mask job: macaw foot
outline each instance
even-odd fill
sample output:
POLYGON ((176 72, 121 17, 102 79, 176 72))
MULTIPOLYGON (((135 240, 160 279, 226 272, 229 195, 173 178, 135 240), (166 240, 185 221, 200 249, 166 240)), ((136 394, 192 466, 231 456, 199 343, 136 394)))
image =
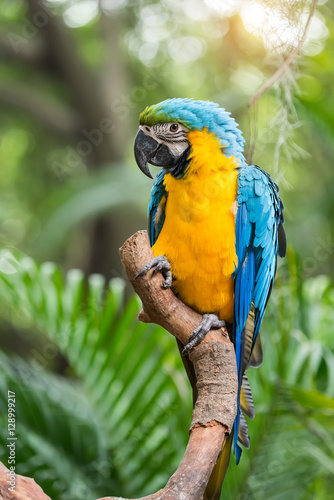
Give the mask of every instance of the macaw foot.
POLYGON ((181 355, 187 355, 191 349, 200 343, 211 329, 218 329, 226 326, 226 322, 223 320, 219 320, 218 316, 214 314, 204 314, 201 322, 197 328, 193 331, 188 340, 188 344, 184 348, 181 355))
POLYGON ((154 257, 151 261, 147 263, 134 279, 135 280, 141 276, 147 273, 150 269, 154 268, 152 274, 153 277, 158 271, 162 273, 164 277, 164 281, 162 283, 162 287, 165 289, 169 288, 172 284, 172 277, 171 266, 167 259, 164 255, 159 255, 161 256, 154 257))

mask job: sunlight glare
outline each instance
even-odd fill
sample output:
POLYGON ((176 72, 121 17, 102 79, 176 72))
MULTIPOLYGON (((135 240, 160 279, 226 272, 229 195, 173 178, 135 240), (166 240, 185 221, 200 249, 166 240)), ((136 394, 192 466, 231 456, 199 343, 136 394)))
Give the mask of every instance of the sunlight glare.
MULTIPOLYGON (((261 36, 265 46, 268 50, 279 53, 292 49, 297 46, 307 20, 308 14, 306 11, 300 15, 297 22, 284 14, 284 9, 276 9, 257 1, 248 1, 242 8, 240 12, 241 18, 246 29, 251 33, 257 36, 261 36)), ((315 14, 311 21, 310 28, 306 37, 306 43, 303 48, 307 53, 307 45, 315 41, 318 43, 318 50, 322 50, 322 44, 319 42, 328 36, 328 31, 325 25, 315 14)))
POLYGON ((241 9, 241 18, 246 29, 251 33, 258 36, 262 36, 266 48, 274 51, 281 52, 296 45, 299 39, 301 26, 297 24, 297 26, 288 19, 283 17, 280 11, 272 9, 255 1, 249 2, 241 9))

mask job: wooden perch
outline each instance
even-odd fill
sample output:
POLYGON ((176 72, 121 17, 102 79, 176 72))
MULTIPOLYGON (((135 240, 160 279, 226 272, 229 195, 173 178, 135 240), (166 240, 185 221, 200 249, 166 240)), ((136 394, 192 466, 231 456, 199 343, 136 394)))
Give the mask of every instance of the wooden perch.
POLYGON ((11 477, 7 468, 0 462, 0 500, 51 500, 49 496, 45 494, 39 485, 35 483, 33 479, 22 476, 15 474, 15 486, 11 486, 11 477), (8 488, 14 488, 13 492, 8 488))
MULTIPOLYGON (((190 439, 183 458, 177 470, 169 480, 165 487, 156 493, 142 498, 142 500, 201 500, 226 435, 231 433, 237 409, 237 375, 234 348, 225 329, 210 331, 203 341, 190 352, 189 356, 194 366, 197 382, 198 396, 194 410, 190 432, 190 439)), ((125 242, 120 251, 121 260, 131 283, 142 301, 143 309, 138 316, 142 322, 154 322, 167 330, 185 345, 191 333, 201 320, 201 316, 177 299, 171 290, 162 288, 162 275, 158 273, 152 277, 152 271, 134 281, 134 277, 153 256, 146 231, 139 231, 125 242)), ((15 493, 9 495, 4 471, 0 477, 0 496, 5 500, 20 500, 33 498, 37 500, 50 500, 32 480, 18 476, 18 486, 15 493), (28 481, 29 488, 36 487, 36 494, 24 496, 21 490, 25 487, 24 481, 28 481)), ((116 500, 118 497, 104 497, 98 500, 116 500)))
MULTIPOLYGON (((236 413, 237 389, 237 374, 234 348, 225 329, 210 331, 203 341, 190 352, 189 356, 194 366, 197 382, 198 396, 194 410, 187 449, 179 467, 162 490, 152 495, 147 496, 144 500, 201 500, 211 473, 220 451, 225 435, 231 433, 236 413)), ((159 272, 153 277, 151 271, 134 281, 135 277, 147 262, 153 258, 153 254, 146 231, 139 231, 124 243, 120 251, 121 259, 129 280, 142 301, 143 309, 138 316, 142 322, 154 322, 167 330, 185 345, 191 333, 201 322, 202 317, 177 299, 171 290, 162 288, 162 277, 159 272)))

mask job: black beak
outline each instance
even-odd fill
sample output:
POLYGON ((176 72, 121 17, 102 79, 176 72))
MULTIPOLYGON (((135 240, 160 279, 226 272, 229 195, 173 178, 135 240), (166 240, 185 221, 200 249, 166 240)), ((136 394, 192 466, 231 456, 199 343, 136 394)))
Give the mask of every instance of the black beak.
POLYGON ((147 164, 153 157, 158 149, 160 144, 152 138, 148 136, 141 130, 139 130, 136 136, 134 144, 134 153, 137 164, 142 172, 147 176, 152 179, 153 179, 147 164))
POLYGON ((147 135, 141 130, 139 130, 136 136, 134 144, 134 153, 136 161, 141 171, 150 178, 153 178, 148 167, 148 163, 157 166, 168 167, 174 164, 175 158, 166 145, 159 143, 151 137, 147 135))

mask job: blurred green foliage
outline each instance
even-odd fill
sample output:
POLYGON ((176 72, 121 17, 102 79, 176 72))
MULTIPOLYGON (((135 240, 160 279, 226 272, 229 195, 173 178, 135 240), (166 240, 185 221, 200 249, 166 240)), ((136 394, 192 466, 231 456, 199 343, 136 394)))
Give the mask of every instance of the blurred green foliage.
POLYGON ((290 251, 288 264, 281 265, 263 328, 265 358, 262 367, 249 373, 257 414, 250 426, 251 450, 244 453, 238 469, 232 463, 224 488, 224 499, 331 498, 334 464, 333 450, 327 445, 333 440, 334 377, 333 360, 333 211, 334 99, 333 95, 334 19, 331 1, 320 0, 301 54, 279 81, 248 111, 247 101, 279 66, 300 37, 310 4, 307 0, 210 1, 206 0, 99 0, 0 0, 0 249, 0 338, 2 367, 0 379, 1 445, 5 443, 7 389, 16 391, 19 439, 18 473, 34 476, 53 499, 91 499, 112 493, 130 496, 148 493, 162 486, 182 458, 190 419, 190 394, 174 342, 157 328, 137 324, 138 302, 133 298, 124 306, 122 273, 117 249, 135 230, 146 227, 146 210, 151 184, 135 167, 132 149, 139 113, 146 105, 176 96, 214 100, 233 113, 245 135, 247 153, 254 148, 253 161, 269 172, 281 187, 290 251), (50 259, 58 263, 38 265, 50 259))
MULTIPOLYGON (((16 392, 17 446, 17 470, 22 474, 33 476, 51 497, 61 500, 90 500, 113 493, 126 496, 145 495, 161 487, 176 468, 185 448, 191 411, 191 396, 180 357, 176 355, 176 344, 161 328, 138 323, 139 300, 133 296, 124 307, 123 296, 125 282, 116 277, 106 288, 103 276, 93 274, 86 284, 82 271, 70 270, 65 278, 54 264, 37 265, 27 257, 16 258, 8 252, 2 254, 0 282, 1 315, 18 328, 36 328, 45 335, 46 343, 39 349, 32 349, 29 362, 13 354, 1 353, 2 373, 0 388, 1 425, 0 446, 1 455, 6 457, 7 389, 16 392), (51 373, 49 369, 59 352, 68 359, 67 378, 51 373)), ((333 327, 334 289, 325 276, 299 281, 295 256, 290 251, 289 266, 281 270, 285 278, 276 287, 262 331, 265 357, 261 369, 249 371, 257 417, 249 423, 252 449, 244 452, 240 465, 236 467, 232 456, 222 496, 231 499, 331 498, 334 456, 330 443, 334 440, 334 362, 333 327)))

